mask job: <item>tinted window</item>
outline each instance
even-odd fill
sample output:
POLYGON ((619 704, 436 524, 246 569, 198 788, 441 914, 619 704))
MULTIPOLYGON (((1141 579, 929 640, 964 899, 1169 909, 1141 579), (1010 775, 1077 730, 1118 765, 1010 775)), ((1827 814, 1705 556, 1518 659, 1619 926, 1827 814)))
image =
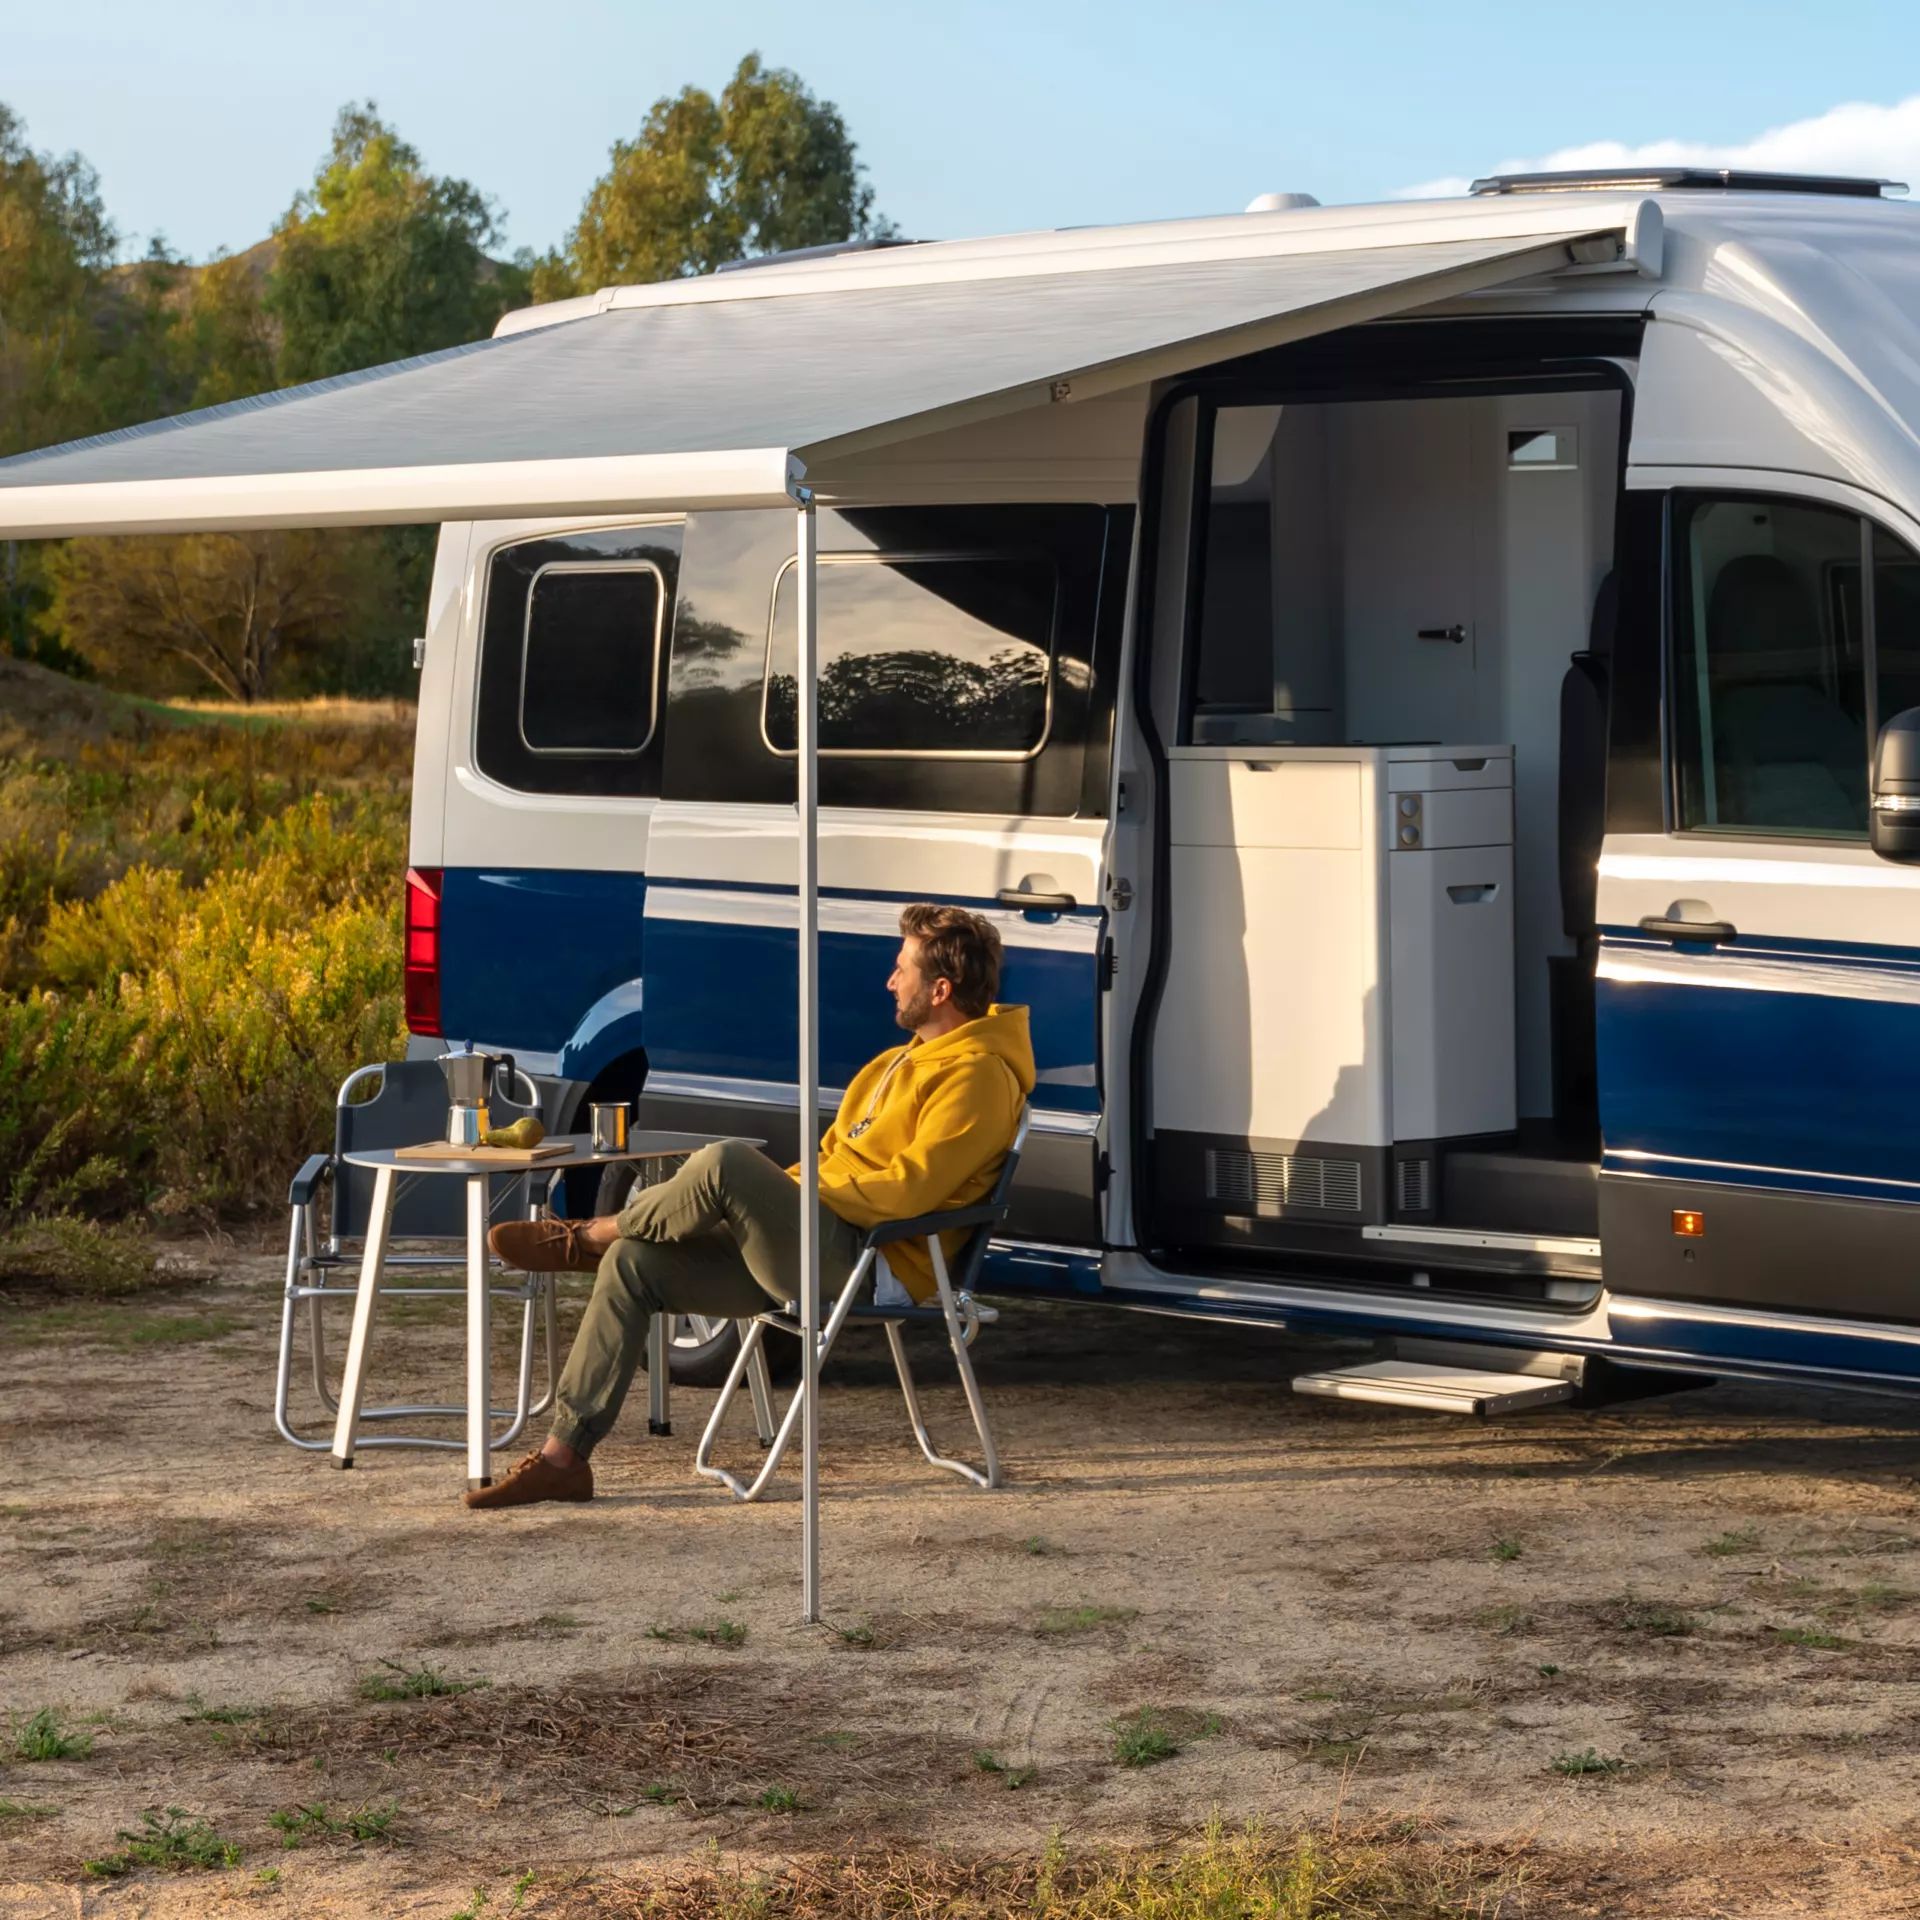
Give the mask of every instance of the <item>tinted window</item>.
POLYGON ((495 551, 488 565, 475 734, 476 765, 491 778, 521 791, 616 796, 655 795, 659 792, 660 710, 667 636, 676 597, 682 529, 675 526, 617 529, 524 541, 495 551))
MULTIPOLYGON (((822 752, 846 755, 961 754, 1022 758, 1038 752, 1048 735, 1059 584, 1057 568, 1044 553, 822 554, 818 571, 819 719, 822 752)), ((781 570, 772 599, 764 727, 767 744, 781 754, 796 751, 795 680, 797 573, 791 564, 781 570)))
POLYGON ((1861 544, 1861 521, 1839 510, 1771 499, 1680 496, 1674 509, 1674 729, 1678 823, 1683 827, 1802 836, 1865 836, 1867 810, 1867 670, 1857 622, 1847 617, 1849 589, 1857 599, 1861 544))
POLYGON ((534 754, 636 754, 645 748, 655 724, 656 660, 664 607, 661 572, 651 564, 605 566, 561 563, 544 567, 531 582, 525 627, 521 697, 521 734, 524 745, 534 754))
POLYGON ((1873 529, 1874 626, 1877 667, 1877 719, 1880 724, 1906 710, 1920 705, 1920 557, 1884 529, 1873 529))

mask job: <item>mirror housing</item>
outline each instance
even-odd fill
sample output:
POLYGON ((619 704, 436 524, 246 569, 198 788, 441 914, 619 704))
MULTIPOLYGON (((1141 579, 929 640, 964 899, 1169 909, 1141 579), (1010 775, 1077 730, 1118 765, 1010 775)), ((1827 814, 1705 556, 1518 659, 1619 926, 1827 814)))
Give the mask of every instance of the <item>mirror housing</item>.
POLYGON ((1889 719, 1880 730, 1874 753, 1869 832, 1870 846, 1880 857, 1897 862, 1920 862, 1920 708, 1909 708, 1889 719))

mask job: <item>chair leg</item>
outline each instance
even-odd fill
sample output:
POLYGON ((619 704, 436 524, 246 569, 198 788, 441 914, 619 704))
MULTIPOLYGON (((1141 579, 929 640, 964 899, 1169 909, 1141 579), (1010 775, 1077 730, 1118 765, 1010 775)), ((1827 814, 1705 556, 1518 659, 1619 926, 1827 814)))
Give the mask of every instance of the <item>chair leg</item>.
POLYGON ((936 1237, 929 1239, 938 1293, 956 1366, 981 1449, 985 1472, 936 1451, 922 1412, 900 1324, 887 1322, 888 1343, 916 1439, 926 1461, 983 1489, 997 1489, 1001 1483, 997 1452, 968 1349, 964 1327, 953 1294, 942 1250, 936 1237))
POLYGON ((749 1359, 747 1375, 757 1436, 763 1448, 771 1445, 775 1432, 771 1381, 765 1358, 763 1346, 757 1346, 749 1359))
MULTIPOLYGON (((330 1438, 304 1438, 292 1428, 289 1412, 290 1389, 296 1318, 302 1300, 301 1283, 309 1242, 307 1206, 294 1207, 290 1227, 280 1335, 276 1371, 273 1417, 277 1429, 284 1440, 305 1451, 325 1451, 331 1445, 330 1438)), ((314 1357, 317 1381, 319 1377, 319 1301, 308 1302, 313 1323, 314 1357)))
MULTIPOLYGON (((776 1431, 768 1439, 760 1418, 760 1400, 764 1393, 771 1413, 771 1401, 761 1349, 768 1323, 759 1317, 750 1323, 696 1450, 695 1469, 700 1476, 721 1482, 740 1501, 758 1499, 778 1467, 798 1425, 806 1403, 804 1384, 796 1385, 776 1431), (758 1373, 753 1390, 757 1426, 769 1451, 757 1475, 749 1483, 712 1463, 712 1453, 729 1407, 757 1361, 758 1373)), ((859 1292, 872 1273, 872 1258, 870 1253, 858 1263, 834 1305, 825 1328, 817 1335, 817 1371, 825 1362, 859 1292)))

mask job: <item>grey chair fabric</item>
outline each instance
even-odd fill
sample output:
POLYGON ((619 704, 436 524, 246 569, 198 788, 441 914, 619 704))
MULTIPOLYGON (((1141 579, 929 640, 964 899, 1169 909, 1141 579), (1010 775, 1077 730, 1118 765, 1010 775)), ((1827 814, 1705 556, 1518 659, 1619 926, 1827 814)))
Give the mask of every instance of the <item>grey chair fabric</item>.
POLYGON ((1727 561, 1716 578, 1707 609, 1708 672, 1717 795, 1716 824, 1808 831, 1865 831, 1867 805, 1866 744, 1863 723, 1848 714, 1826 684, 1824 642, 1816 606, 1793 568, 1771 554, 1744 554, 1727 561))
MULTIPOLYGON (((412 1145, 444 1137, 449 1104, 444 1075, 434 1058, 384 1062, 373 1098, 335 1107, 332 1236, 335 1240, 358 1239, 366 1231, 374 1174, 344 1162, 347 1152, 412 1145)), ((464 1195, 459 1181, 430 1179, 414 1182, 401 1193, 395 1205, 392 1231, 394 1238, 465 1238, 464 1195)), ((498 1175, 490 1184, 490 1212, 497 1218, 515 1218, 527 1211, 528 1175, 498 1175)), ((528 1112, 539 1112, 536 1086, 534 1104, 523 1104, 507 1096, 530 1089, 525 1081, 509 1091, 497 1075, 489 1106, 496 1125, 506 1125, 528 1112)))

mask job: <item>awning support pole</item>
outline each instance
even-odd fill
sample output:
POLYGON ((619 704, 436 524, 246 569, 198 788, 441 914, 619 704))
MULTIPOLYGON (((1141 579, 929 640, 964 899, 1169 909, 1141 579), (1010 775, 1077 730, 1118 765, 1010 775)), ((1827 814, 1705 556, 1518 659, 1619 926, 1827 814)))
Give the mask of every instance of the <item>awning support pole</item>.
POLYGON ((803 1623, 820 1621, 818 1332, 821 1322, 818 1150, 819 1137, 818 982, 817 525, 811 490, 799 487, 797 525, 797 666, 796 679, 799 860, 798 893, 798 1044, 802 1391, 804 1398, 802 1485, 803 1505, 803 1623))

